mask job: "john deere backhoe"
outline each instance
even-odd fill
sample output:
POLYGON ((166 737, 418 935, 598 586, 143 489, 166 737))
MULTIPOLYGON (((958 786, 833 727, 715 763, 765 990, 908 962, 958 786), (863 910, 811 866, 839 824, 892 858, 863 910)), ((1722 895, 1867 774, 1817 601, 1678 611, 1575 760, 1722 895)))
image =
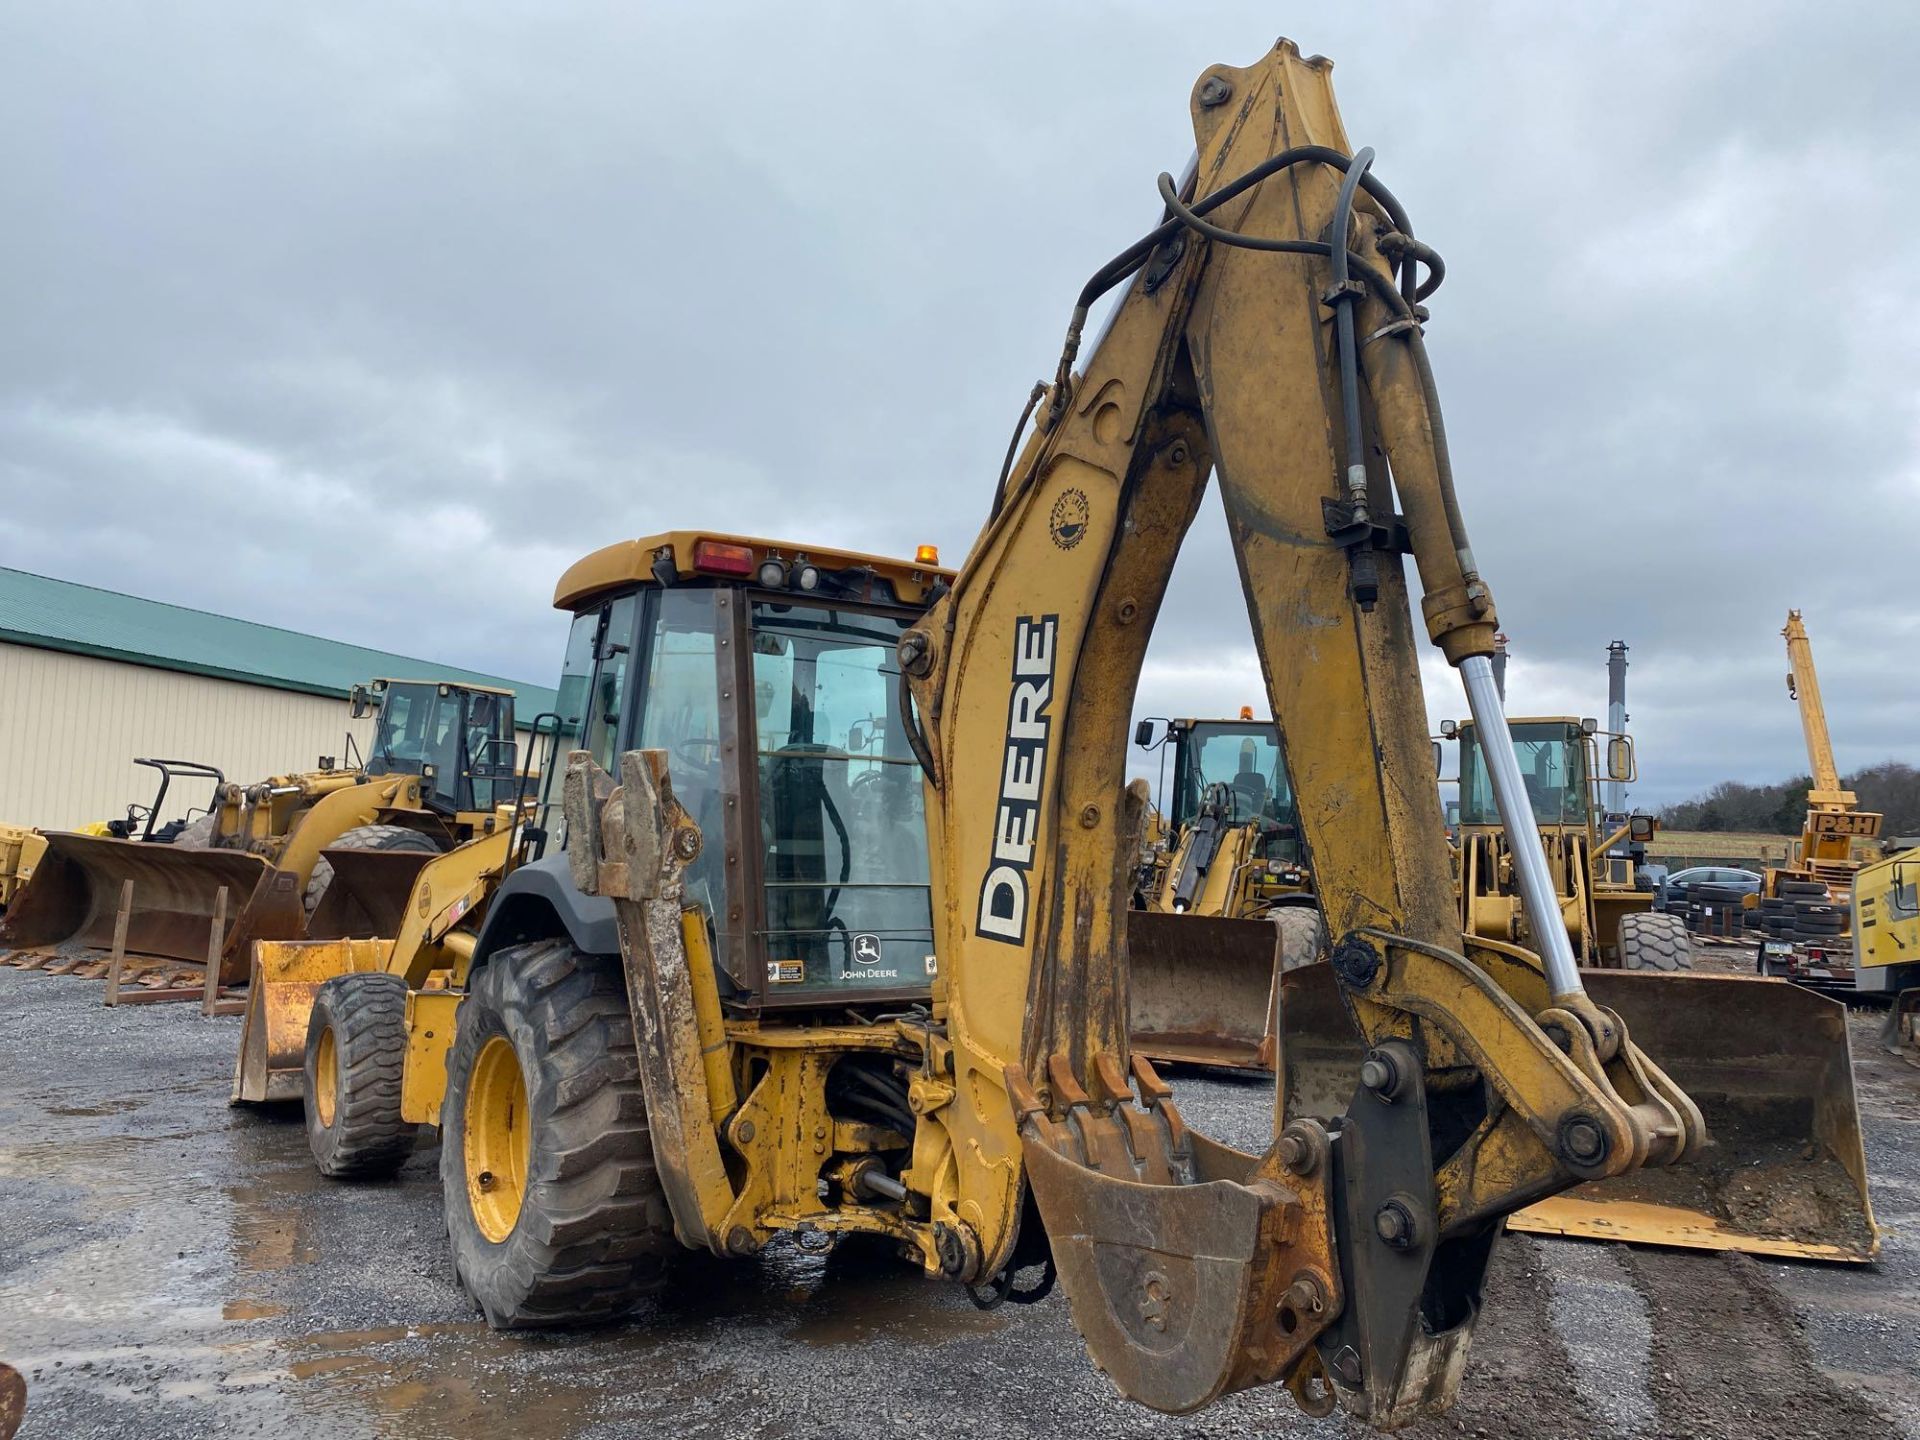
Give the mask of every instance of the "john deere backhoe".
POLYGON ((1192 95, 1198 155, 1187 181, 1160 180, 1166 219, 1096 274, 1080 295, 1055 377, 995 490, 991 516, 959 573, 820 548, 679 532, 613 546, 575 564, 555 596, 576 618, 565 687, 583 698, 548 851, 504 881, 475 946, 439 973, 335 978, 334 1127, 437 1121, 448 1227, 459 1277, 497 1326, 572 1324, 620 1314, 682 1246, 742 1257, 791 1234, 885 1236, 913 1264, 993 1305, 1060 1284, 1092 1357, 1129 1397, 1177 1413, 1249 1386, 1280 1381, 1313 1414, 1341 1406, 1384 1430, 1446 1407, 1460 1383, 1487 1264, 1510 1212, 1582 1181, 1685 1163, 1708 1142, 1699 1109, 1585 987, 1560 925, 1511 749, 1487 747, 1543 953, 1463 934, 1452 894, 1401 557, 1419 567, 1424 620, 1488 735, 1506 736, 1489 664, 1496 618, 1457 504, 1421 327, 1440 264, 1340 127, 1324 63, 1284 43, 1249 67, 1209 69, 1192 95), (1332 1091, 1279 1095, 1271 1146, 1243 1155, 1187 1127, 1168 1084, 1129 1046, 1126 926, 1146 787, 1125 784, 1124 745, 1136 680, 1173 561, 1210 473, 1217 474, 1333 948, 1320 973, 1360 1051, 1332 1091), (1076 371, 1089 308, 1118 287, 1124 295, 1076 371))
MULTIPOLYGON (((377 680, 353 691, 353 715, 376 717, 374 740, 362 766, 328 767, 250 784, 218 784, 210 812, 166 843, 64 832, 45 833, 46 850, 0 921, 0 942, 16 949, 111 946, 126 881, 133 886, 124 946, 129 954, 205 961, 220 890, 229 896, 221 952, 222 983, 245 982, 253 940, 297 937, 328 888, 335 869, 325 849, 434 854, 495 826, 495 803, 509 801, 517 790, 512 692, 437 681, 377 680)), ((371 861, 349 879, 365 887, 381 883, 371 861)), ((409 866, 390 878, 403 896, 412 877, 409 866)))

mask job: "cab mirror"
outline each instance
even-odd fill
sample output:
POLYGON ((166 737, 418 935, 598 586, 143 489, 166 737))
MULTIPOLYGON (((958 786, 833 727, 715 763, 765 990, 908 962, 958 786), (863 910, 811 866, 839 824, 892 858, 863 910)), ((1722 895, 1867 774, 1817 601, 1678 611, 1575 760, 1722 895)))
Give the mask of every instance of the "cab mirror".
POLYGON ((363 718, 373 713, 375 708, 368 687, 363 684, 354 684, 349 691, 350 716, 356 719, 363 718))
POLYGON ((1436 776, 1440 774, 1443 761, 1443 746, 1441 742, 1435 740, 1432 744, 1432 750, 1436 776))
POLYGON ((851 753, 862 753, 868 748, 870 741, 870 727, 867 721, 856 721, 850 726, 846 748, 851 753))
POLYGON ((1158 736, 1158 722, 1151 718, 1144 718, 1137 722, 1133 738, 1136 747, 1146 749, 1152 748, 1156 744, 1158 736))
POLYGON ((1625 736, 1615 736, 1609 740, 1607 747, 1607 774, 1609 779, 1619 781, 1630 781, 1636 778, 1634 750, 1631 739, 1625 736))

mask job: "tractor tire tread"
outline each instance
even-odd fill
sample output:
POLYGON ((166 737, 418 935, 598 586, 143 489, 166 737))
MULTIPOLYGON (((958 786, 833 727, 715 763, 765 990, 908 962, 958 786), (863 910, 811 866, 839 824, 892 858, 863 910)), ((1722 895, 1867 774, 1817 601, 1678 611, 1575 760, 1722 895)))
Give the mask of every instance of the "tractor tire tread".
POLYGON ((370 971, 334 977, 319 990, 310 1019, 306 1047, 306 1116, 309 1145, 321 1175, 337 1179, 388 1178, 398 1172, 414 1148, 417 1126, 403 1119, 401 1094, 408 1041, 406 1026, 406 984, 399 976, 370 971), (335 1097, 333 1126, 322 1125, 317 1096, 316 1058, 321 1033, 332 1028, 339 1081, 335 1097))
POLYGON ((1619 930, 1619 952, 1622 969, 1675 971, 1692 969, 1691 949, 1685 925, 1676 916, 1637 911, 1621 918, 1619 930))
POLYGON ((480 971, 458 1013, 442 1117, 442 1186, 457 1278, 495 1329, 556 1328, 606 1323, 617 1318, 664 1280, 669 1259, 677 1250, 670 1211, 656 1170, 623 975, 617 959, 581 955, 566 940, 547 940, 498 951, 480 971), (464 1147, 465 1086, 482 1043, 492 1035, 506 1035, 519 1054, 527 1083, 531 1149, 525 1195, 513 1230, 499 1243, 487 1241, 468 1209, 464 1147))
POLYGON ((1328 939, 1325 923, 1316 905, 1286 905, 1270 910, 1267 917, 1274 926, 1280 972, 1286 973, 1326 958, 1329 952, 1328 939))

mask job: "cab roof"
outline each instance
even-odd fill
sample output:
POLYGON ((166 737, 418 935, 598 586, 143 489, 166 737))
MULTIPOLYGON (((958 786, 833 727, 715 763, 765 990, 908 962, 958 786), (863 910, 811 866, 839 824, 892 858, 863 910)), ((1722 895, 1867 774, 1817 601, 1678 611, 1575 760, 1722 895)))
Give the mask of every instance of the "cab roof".
POLYGON ((377 687, 389 687, 399 685, 431 685, 472 692, 494 694, 512 698, 517 694, 514 689, 483 684, 460 679, 430 678, 412 679, 393 677, 375 677, 370 683, 377 687))
POLYGON ((618 542, 586 555, 567 569, 556 587, 553 604, 559 610, 576 611, 598 595, 639 585, 659 585, 658 566, 670 560, 677 579, 708 577, 755 585, 754 574, 767 559, 782 559, 794 567, 807 562, 830 575, 843 572, 866 572, 890 582, 895 598, 904 605, 929 605, 936 582, 950 581, 955 572, 935 565, 813 545, 712 531, 681 530, 618 542), (710 561, 716 552, 709 547, 740 547, 749 552, 750 569, 745 576, 716 568, 710 561))

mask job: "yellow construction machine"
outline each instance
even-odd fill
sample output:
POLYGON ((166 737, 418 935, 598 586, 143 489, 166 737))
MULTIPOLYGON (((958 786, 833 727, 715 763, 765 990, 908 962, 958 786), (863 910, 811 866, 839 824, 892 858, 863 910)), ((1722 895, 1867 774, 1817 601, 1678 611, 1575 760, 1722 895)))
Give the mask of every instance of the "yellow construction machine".
MULTIPOLYGON (((1653 891, 1635 882, 1633 853, 1643 854, 1657 823, 1648 815, 1623 816, 1602 834, 1600 733, 1592 719, 1561 717, 1514 717, 1507 724, 1528 801, 1547 859, 1560 921, 1583 967, 1672 970, 1692 968, 1687 932, 1680 919, 1652 912, 1653 891)), ((1463 925, 1476 935, 1507 942, 1531 944, 1528 914, 1518 890, 1516 867, 1504 838, 1486 757, 1473 721, 1447 722, 1440 727, 1443 739, 1458 742, 1458 810, 1459 890, 1463 925)), ((1631 737, 1606 734, 1605 780, 1627 782, 1636 778, 1631 737)))
MULTIPOLYGON (((309 922, 310 939, 256 941, 231 1102, 253 1104, 314 1099, 316 1161, 325 1174, 365 1176, 397 1168, 411 1146, 412 1130, 387 1127, 372 1137, 336 1125, 332 1104, 342 1060, 355 1043, 352 1021, 357 997, 389 988, 406 1008, 407 1031, 424 1047, 451 1031, 452 975, 465 972, 488 901, 512 867, 523 840, 518 807, 502 804, 484 832, 442 854, 336 849, 321 852, 336 868, 335 878, 309 922), (335 976, 356 977, 331 988, 316 1020, 316 997, 335 976)), ((434 1092, 421 1117, 435 1123, 442 1071, 435 1065, 406 1066, 408 1080, 434 1092)), ((400 1084, 401 1067, 396 1061, 391 1082, 400 1084)))
POLYGON ((1340 126, 1325 63, 1284 42, 1247 68, 1212 67, 1192 92, 1197 158, 1184 181, 1161 176, 1162 222, 1097 272, 1079 296, 1056 372, 994 491, 991 516, 959 572, 818 547, 682 531, 616 544, 576 563, 555 598, 575 619, 562 685, 564 767, 549 766, 545 849, 500 883, 473 949, 420 981, 330 1004, 357 976, 334 977, 316 997, 314 1130, 371 1134, 438 1114, 444 1204, 456 1271, 492 1324, 505 1327, 591 1323, 623 1313, 682 1248, 749 1257, 782 1237, 876 1236, 990 1307, 1061 1286, 1092 1359, 1134 1400, 1179 1413, 1256 1384, 1281 1383, 1315 1415, 1340 1407, 1384 1430, 1445 1408, 1459 1387, 1488 1262, 1511 1212, 1583 1181, 1645 1174, 1698 1159, 1710 1142, 1699 1111, 1617 1012, 1589 997, 1562 926, 1537 924, 1542 954, 1464 933, 1452 893, 1403 556, 1419 568, 1425 631, 1458 670, 1496 761, 1495 786, 1534 917, 1557 915, 1491 674, 1495 608, 1464 531, 1421 331, 1441 264, 1340 126), (1265 1153, 1235 1152, 1187 1125, 1169 1084, 1129 1044, 1127 924, 1148 789, 1126 783, 1124 739, 1152 621, 1210 473, 1217 475, 1333 953, 1321 976, 1359 1050, 1328 1089, 1281 1095, 1265 1153), (1082 358, 1090 308, 1113 290, 1120 298, 1082 358))
POLYGON ((30 827, 0 824, 0 914, 4 914, 18 893, 30 879, 46 848, 45 837, 30 827))
POLYGON ((1147 866, 1128 925, 1133 1049, 1151 1059, 1242 1068, 1272 1068, 1273 1036, 1262 1017, 1271 1017, 1275 976, 1326 957, 1326 932, 1314 897, 1278 727, 1255 719, 1249 705, 1236 720, 1178 718, 1138 722, 1135 745, 1161 754, 1162 775, 1171 756, 1172 790, 1156 808, 1169 826, 1168 842, 1147 866))
POLYGON ((1854 980, 1858 992, 1886 997, 1890 1010, 1880 1040, 1891 1051, 1920 1065, 1920 849, 1895 849, 1881 859, 1860 869, 1852 877, 1852 937, 1855 955, 1854 980))
POLYGON ((513 802, 523 781, 516 771, 512 692, 438 681, 379 680, 353 689, 353 717, 375 717, 374 738, 363 763, 274 777, 254 785, 219 782, 211 811, 164 843, 118 836, 46 832, 44 855, 0 922, 0 941, 15 949, 111 946, 128 884, 132 886, 123 939, 129 954, 204 962, 224 890, 226 897, 220 944, 222 984, 245 982, 253 940, 298 938, 329 885, 335 868, 323 851, 360 850, 436 853, 495 827, 497 804, 513 802))
POLYGON ((1852 993, 1857 984, 1852 916, 1854 879, 1862 864, 1853 855, 1855 841, 1872 841, 1880 835, 1883 816, 1859 809, 1855 793, 1842 787, 1808 635, 1799 610, 1790 610, 1783 631, 1790 663, 1787 681, 1789 696, 1797 701, 1812 779, 1802 834, 1787 865, 1768 867, 1757 903, 1760 914, 1759 967, 1763 973, 1783 976, 1841 995, 1852 993))

